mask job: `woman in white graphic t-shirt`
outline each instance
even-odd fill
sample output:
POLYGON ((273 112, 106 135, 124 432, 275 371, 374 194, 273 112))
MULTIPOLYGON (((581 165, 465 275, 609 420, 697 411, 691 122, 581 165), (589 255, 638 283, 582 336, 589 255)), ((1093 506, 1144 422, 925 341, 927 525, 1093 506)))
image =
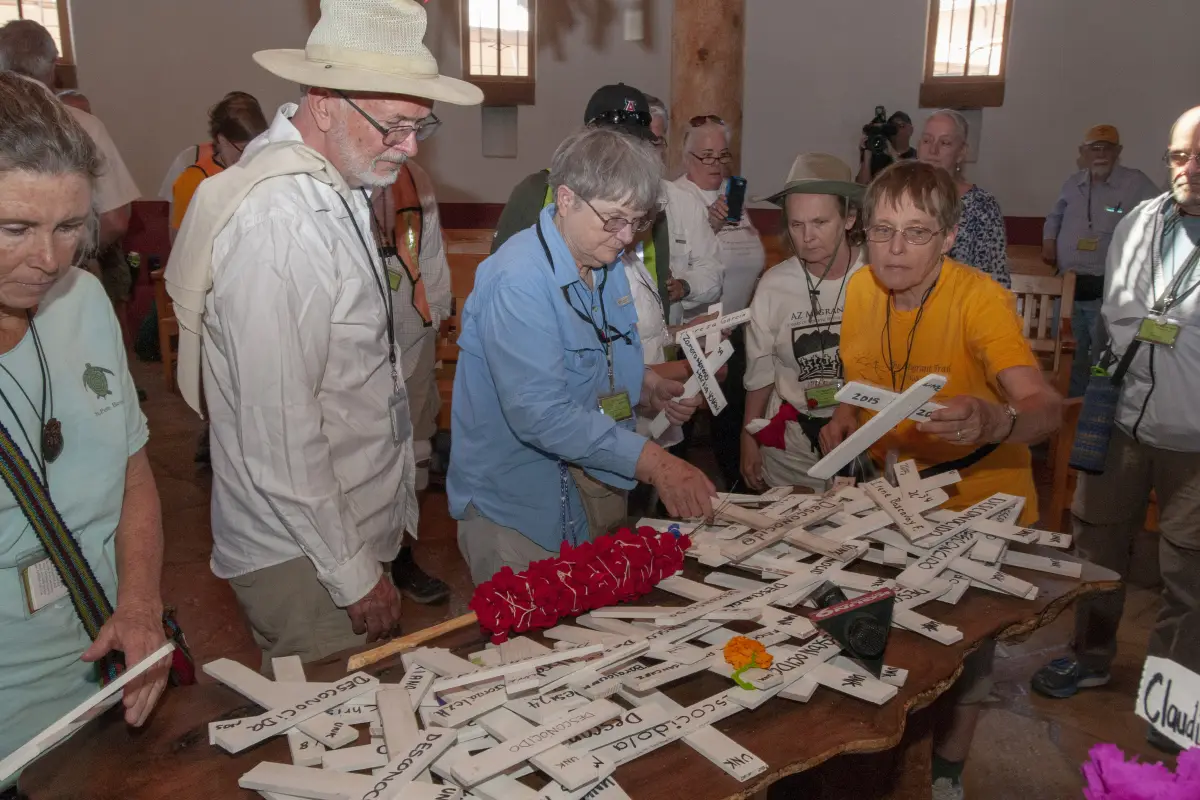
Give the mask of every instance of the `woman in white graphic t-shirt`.
POLYGON ((751 320, 746 330, 746 401, 740 463, 742 477, 752 489, 799 484, 823 491, 826 482, 807 477, 807 470, 820 459, 818 433, 837 405, 834 396, 843 381, 839 347, 846 281, 864 263, 859 208, 863 187, 853 182, 850 167, 834 156, 816 153, 797 156, 783 190, 765 199, 780 205, 794 256, 764 272, 751 303, 751 320))

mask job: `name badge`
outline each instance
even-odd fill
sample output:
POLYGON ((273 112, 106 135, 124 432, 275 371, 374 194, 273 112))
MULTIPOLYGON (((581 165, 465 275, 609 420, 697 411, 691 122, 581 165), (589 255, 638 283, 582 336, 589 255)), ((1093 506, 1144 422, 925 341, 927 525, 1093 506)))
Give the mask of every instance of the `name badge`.
POLYGON ((387 270, 389 286, 391 291, 395 292, 400 289, 403 279, 401 274, 390 269, 387 270))
POLYGON ((1086 252, 1097 251, 1099 244, 1099 238, 1080 238, 1077 243, 1077 250, 1086 252))
POLYGON ((1175 346, 1180 330, 1181 325, 1150 317, 1142 319, 1135 339, 1149 344, 1165 346, 1171 348, 1175 346))
POLYGON ((392 430, 393 444, 398 447, 412 436, 412 428, 408 401, 406 393, 396 392, 389 399, 389 413, 392 430))
POLYGON ((599 408, 603 414, 618 423, 624 422, 632 418, 633 411, 629 393, 624 390, 605 395, 601 395, 598 399, 599 408))
POLYGON ((20 576, 28 614, 33 615, 45 607, 67 597, 69 592, 49 557, 42 553, 19 566, 20 576))
POLYGON ((805 390, 806 403, 809 410, 823 409, 832 407, 838 404, 836 396, 842 385, 840 381, 836 381, 809 388, 805 390))

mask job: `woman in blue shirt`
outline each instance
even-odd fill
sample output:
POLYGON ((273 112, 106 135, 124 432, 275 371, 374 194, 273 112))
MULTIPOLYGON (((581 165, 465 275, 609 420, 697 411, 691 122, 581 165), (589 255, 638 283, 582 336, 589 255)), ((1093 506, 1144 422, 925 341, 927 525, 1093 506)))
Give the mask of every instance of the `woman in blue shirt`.
MULTIPOLYGON (((147 428, 128 369, 121 332, 104 289, 90 273, 72 266, 89 247, 96 222, 91 191, 102 164, 91 138, 43 85, 9 72, 0 74, 0 423, 8 437, 0 435, 5 461, 28 463, 24 481, 0 481, 0 739, 0 759, 8 755, 99 689, 99 663, 112 651, 123 652, 127 665, 140 660, 164 644, 161 598, 162 534, 159 500, 146 453, 147 428), (63 525, 38 523, 46 539, 31 526, 30 519, 50 519, 44 503, 28 517, 16 498, 46 493, 63 525), (63 538, 71 538, 86 567, 58 568, 47 554, 69 549, 63 538), (60 576, 90 573, 79 607, 67 591, 60 576)), ((143 725, 164 687, 168 664, 162 662, 124 688, 125 720, 132 725, 143 725)), ((0 774, 0 789, 16 777, 0 774)))
POLYGON ((684 387, 645 368, 630 287, 617 257, 654 219, 663 166, 657 151, 642 134, 642 126, 631 124, 627 129, 587 128, 565 139, 553 157, 548 179, 555 202, 542 210, 537 225, 514 236, 479 267, 473 292, 465 305, 452 408, 453 445, 447 485, 452 513, 459 521, 459 545, 477 585, 506 565, 519 572, 531 562, 556 555, 562 542, 578 543, 604 533, 624 516, 624 492, 640 480, 654 485, 671 515, 686 517, 710 515, 713 486, 701 472, 635 432, 636 407, 664 410, 672 423, 686 422, 700 404, 700 397, 676 401, 684 387))

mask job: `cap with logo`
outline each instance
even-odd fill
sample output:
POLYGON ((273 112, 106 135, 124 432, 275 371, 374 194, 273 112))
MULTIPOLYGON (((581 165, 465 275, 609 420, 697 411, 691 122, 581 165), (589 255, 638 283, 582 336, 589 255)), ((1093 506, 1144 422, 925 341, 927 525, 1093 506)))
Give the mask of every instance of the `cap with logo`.
POLYGON ((604 86, 595 91, 587 105, 584 117, 584 124, 617 128, 646 140, 653 140, 657 138, 650 129, 651 115, 648 102, 645 95, 637 89, 622 83, 604 86))
POLYGON ((1115 126, 1104 124, 1091 127, 1086 133, 1083 142, 1084 145, 1088 145, 1102 142, 1120 146, 1120 140, 1118 131, 1115 126))

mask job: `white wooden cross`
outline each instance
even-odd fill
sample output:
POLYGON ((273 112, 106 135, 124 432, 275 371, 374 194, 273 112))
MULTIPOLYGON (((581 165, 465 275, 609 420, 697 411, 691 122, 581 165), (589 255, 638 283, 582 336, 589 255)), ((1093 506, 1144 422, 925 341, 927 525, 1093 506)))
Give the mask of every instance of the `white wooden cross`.
MULTIPOLYGON (((747 323, 751 317, 748 309, 726 315, 721 314, 722 304, 715 304, 709 308, 709 313, 715 313, 718 318, 681 330, 675 338, 694 372, 685 384, 682 399, 689 399, 702 392, 714 416, 720 413, 728 404, 716 379, 716 373, 731 357, 734 349, 731 343, 720 338, 723 332, 747 323)), ((660 412, 650 423, 651 438, 657 438, 665 432, 670 424, 664 412, 660 412)))

